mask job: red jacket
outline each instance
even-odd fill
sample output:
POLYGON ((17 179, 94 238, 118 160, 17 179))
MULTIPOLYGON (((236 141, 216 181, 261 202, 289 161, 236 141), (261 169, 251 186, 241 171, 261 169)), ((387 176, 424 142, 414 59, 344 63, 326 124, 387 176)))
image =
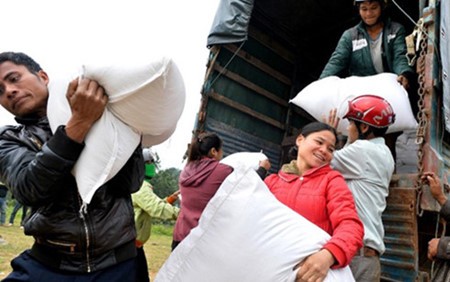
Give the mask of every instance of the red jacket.
POLYGON ((324 230, 332 236, 330 240, 323 247, 331 252, 337 261, 333 268, 343 267, 349 264, 357 251, 362 247, 364 232, 363 225, 358 216, 355 207, 353 196, 341 174, 333 169, 328 165, 308 170, 302 177, 296 174, 295 162, 286 165, 276 174, 269 175, 264 181, 278 200, 324 230))
POLYGON ((173 235, 173 241, 181 241, 189 234, 190 230, 198 225, 198 221, 203 211, 210 200, 215 194, 224 180, 233 170, 230 166, 220 163, 214 159, 205 157, 199 161, 188 163, 180 174, 179 181, 179 185, 181 196, 181 203, 180 212, 175 225, 173 235))

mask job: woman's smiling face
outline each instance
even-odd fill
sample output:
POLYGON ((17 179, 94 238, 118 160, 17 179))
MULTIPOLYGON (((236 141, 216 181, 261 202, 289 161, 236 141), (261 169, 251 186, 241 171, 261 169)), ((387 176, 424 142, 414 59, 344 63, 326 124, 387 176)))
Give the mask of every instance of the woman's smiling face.
POLYGON ((328 130, 324 130, 316 132, 310 134, 305 137, 301 135, 297 138, 296 143, 298 147, 298 155, 297 159, 302 165, 304 170, 305 170, 321 166, 330 163, 332 158, 335 147, 336 139, 334 133, 328 130))

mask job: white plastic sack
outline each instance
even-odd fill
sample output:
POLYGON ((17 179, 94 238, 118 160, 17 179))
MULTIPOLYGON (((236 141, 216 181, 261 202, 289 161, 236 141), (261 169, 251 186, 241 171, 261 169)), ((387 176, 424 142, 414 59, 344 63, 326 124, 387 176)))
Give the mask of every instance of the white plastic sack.
POLYGON ((229 155, 221 160, 220 162, 230 166, 234 168, 242 167, 244 169, 251 168, 255 170, 259 169, 259 163, 260 161, 268 159, 266 155, 260 152, 238 152, 229 155))
MULTIPOLYGON (((414 117, 409 101, 408 95, 404 88, 396 81, 397 75, 390 73, 382 73, 376 75, 363 77, 353 76, 342 79, 336 76, 327 77, 313 82, 306 87, 293 98, 290 102, 300 107, 306 111, 316 119, 321 121, 323 116, 328 116, 329 112, 332 108, 337 108, 338 116, 342 118, 347 111, 349 101, 358 96, 366 94, 371 94, 379 96, 387 100, 391 105, 396 115, 396 119, 393 125, 390 126, 387 132, 390 133, 413 129, 417 128, 417 123, 414 117)), ((348 120, 342 119, 337 129, 343 134, 347 135, 348 120)))
MULTIPOLYGON (((260 281, 264 282, 295 281, 296 271, 293 271, 294 266, 309 255, 320 250, 330 237, 327 233, 278 201, 252 168, 242 170, 243 166, 238 166, 225 180, 215 195, 210 201, 203 212, 198 225, 177 247, 168 258, 155 277, 155 282, 227 282, 231 281, 248 282, 260 281)), ((330 270, 325 281, 347 282, 354 281, 349 266, 338 270, 330 270)))
POLYGON ((49 88, 50 93, 47 109, 47 114, 53 133, 59 125, 65 125, 71 116, 71 111, 65 95, 69 81, 80 74, 97 81, 104 87, 109 98, 107 107, 101 118, 94 125, 86 137, 85 147, 72 172, 76 179, 80 194, 85 203, 89 203, 96 190, 103 184, 112 178, 125 164, 142 139, 143 146, 147 147, 161 143, 168 139, 174 131, 185 104, 185 92, 183 79, 175 63, 170 59, 163 57, 158 59, 147 61, 143 59, 139 62, 94 63, 83 65, 81 72, 52 79, 49 88))
MULTIPOLYGON (((176 124, 182 113, 185 103, 185 90, 183 80, 177 66, 170 58, 164 57, 147 63, 142 63, 146 59, 141 59, 141 63, 129 61, 117 63, 100 65, 97 63, 91 63, 83 66, 85 77, 98 81, 105 89, 109 97, 109 110, 122 121, 135 129, 145 135, 158 136, 174 130, 176 124)), ((143 144, 147 147, 155 144, 143 144)))

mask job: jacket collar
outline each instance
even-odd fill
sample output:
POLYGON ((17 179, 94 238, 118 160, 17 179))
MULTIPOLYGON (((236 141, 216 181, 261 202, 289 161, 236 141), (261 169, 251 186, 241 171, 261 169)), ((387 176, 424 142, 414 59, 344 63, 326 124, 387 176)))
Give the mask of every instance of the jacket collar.
POLYGON ((42 122, 48 123, 48 120, 46 116, 44 117, 40 117, 32 115, 24 117, 15 117, 16 122, 23 125, 30 125, 44 123, 42 122))
POLYGON ((279 176, 285 180, 285 181, 290 182, 295 180, 299 178, 299 177, 308 177, 313 174, 323 174, 331 170, 329 164, 327 164, 307 170, 302 176, 299 175, 299 172, 296 164, 296 160, 292 160, 291 162, 283 165, 279 173, 279 176))

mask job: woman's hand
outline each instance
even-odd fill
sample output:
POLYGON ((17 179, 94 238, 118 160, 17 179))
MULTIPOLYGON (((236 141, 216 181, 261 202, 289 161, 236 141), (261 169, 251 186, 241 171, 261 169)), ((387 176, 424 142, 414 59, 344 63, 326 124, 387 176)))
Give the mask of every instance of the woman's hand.
POLYGON ((267 171, 269 171, 271 167, 271 164, 269 159, 263 159, 265 160, 261 160, 259 163, 259 166, 264 168, 267 171))
POLYGON ((297 274, 296 282, 320 282, 324 280, 330 268, 335 262, 333 255, 326 249, 323 249, 318 252, 308 257, 300 264, 300 268, 297 274))

